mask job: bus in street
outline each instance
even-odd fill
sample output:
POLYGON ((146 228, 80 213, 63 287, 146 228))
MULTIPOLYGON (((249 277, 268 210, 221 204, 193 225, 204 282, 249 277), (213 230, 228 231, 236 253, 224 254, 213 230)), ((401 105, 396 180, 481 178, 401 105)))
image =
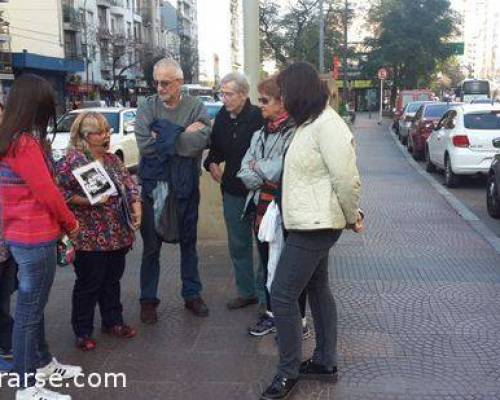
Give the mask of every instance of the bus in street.
POLYGON ((459 83, 455 91, 456 96, 455 101, 459 101, 467 103, 471 102, 472 100, 485 99, 490 98, 490 83, 488 80, 476 79, 465 79, 459 83))

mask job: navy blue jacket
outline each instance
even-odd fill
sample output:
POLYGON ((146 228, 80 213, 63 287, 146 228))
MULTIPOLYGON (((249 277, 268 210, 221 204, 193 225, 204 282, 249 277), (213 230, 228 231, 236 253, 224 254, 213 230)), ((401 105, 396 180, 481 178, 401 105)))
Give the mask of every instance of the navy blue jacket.
POLYGON ((154 144, 155 154, 150 156, 143 155, 140 162, 138 173, 142 183, 142 189, 145 195, 149 195, 156 186, 158 180, 167 181, 171 186, 179 199, 188 199, 192 194, 194 189, 198 186, 199 170, 196 158, 181 157, 176 154, 176 141, 179 135, 184 132, 184 128, 165 119, 160 119, 155 121, 151 124, 150 129, 158 134, 154 144))

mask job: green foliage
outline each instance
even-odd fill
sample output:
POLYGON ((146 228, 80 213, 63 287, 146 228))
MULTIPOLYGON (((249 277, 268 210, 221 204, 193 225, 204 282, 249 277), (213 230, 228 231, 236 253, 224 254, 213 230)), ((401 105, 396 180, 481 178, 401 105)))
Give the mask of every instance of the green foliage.
POLYGON ((364 66, 364 71, 367 75, 375 77, 378 69, 383 66, 390 69, 394 87, 405 89, 419 88, 428 86, 433 80, 439 64, 445 62, 451 55, 451 50, 447 43, 458 30, 459 16, 451 9, 449 0, 379 0, 369 12, 369 22, 375 29, 376 35, 374 39, 366 39, 366 45, 372 49, 364 66))
POLYGON ((348 115, 348 112, 346 104, 342 103, 339 105, 338 114, 343 117, 348 115))
MULTIPOLYGON (((293 61, 304 60, 318 66, 319 50, 319 0, 298 0, 283 14, 278 2, 274 0, 261 0, 260 15, 261 46, 264 57, 276 60, 279 67, 283 66, 293 61)), ((342 32, 344 12, 343 7, 344 0, 324 0, 324 25, 325 29, 324 44, 325 69, 329 69, 334 55, 340 56, 339 50, 342 37, 342 32)), ((348 22, 351 15, 347 15, 348 22)))

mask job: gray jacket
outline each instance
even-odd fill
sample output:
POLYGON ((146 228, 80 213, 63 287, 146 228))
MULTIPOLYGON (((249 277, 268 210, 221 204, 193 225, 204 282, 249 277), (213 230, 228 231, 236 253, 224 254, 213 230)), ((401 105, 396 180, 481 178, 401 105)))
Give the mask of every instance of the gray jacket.
POLYGON ((196 158, 200 158, 204 149, 208 147, 208 143, 211 130, 211 125, 210 118, 205 108, 199 99, 189 96, 183 96, 178 106, 172 109, 167 109, 157 94, 147 98, 139 104, 136 119, 136 138, 139 151, 141 156, 153 155, 155 151, 154 144, 155 140, 151 134, 150 126, 153 121, 160 119, 166 119, 171 122, 186 128, 191 124, 198 121, 206 125, 206 127, 196 132, 192 133, 182 132, 177 140, 176 147, 177 154, 184 157, 196 158))
POLYGON ((250 191, 247 197, 244 212, 245 212, 249 204, 252 199, 256 205, 258 203, 260 188, 265 181, 274 183, 278 183, 281 179, 283 163, 283 158, 292 139, 295 128, 290 117, 283 125, 279 131, 275 133, 267 133, 265 126, 253 134, 250 146, 243 159, 237 177, 241 179, 245 185, 250 191), (254 169, 251 169, 249 165, 251 161, 255 161, 254 169))

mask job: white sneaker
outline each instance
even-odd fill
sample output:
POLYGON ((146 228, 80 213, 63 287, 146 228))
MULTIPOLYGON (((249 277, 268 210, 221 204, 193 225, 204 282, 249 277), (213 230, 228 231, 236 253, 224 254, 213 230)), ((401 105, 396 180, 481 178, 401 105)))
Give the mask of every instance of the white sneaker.
POLYGON ((67 395, 62 395, 56 392, 48 390, 49 389, 40 388, 34 386, 21 390, 17 390, 16 393, 15 400, 71 400, 71 396, 67 395))
POLYGON ((49 379, 49 377, 53 375, 57 375, 64 379, 72 379, 76 376, 82 373, 82 367, 78 366, 67 365, 59 363, 56 358, 53 358, 51 362, 42 368, 38 368, 36 372, 38 376, 42 379, 49 379))

